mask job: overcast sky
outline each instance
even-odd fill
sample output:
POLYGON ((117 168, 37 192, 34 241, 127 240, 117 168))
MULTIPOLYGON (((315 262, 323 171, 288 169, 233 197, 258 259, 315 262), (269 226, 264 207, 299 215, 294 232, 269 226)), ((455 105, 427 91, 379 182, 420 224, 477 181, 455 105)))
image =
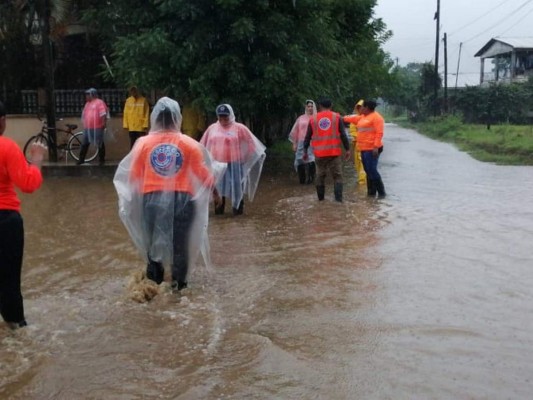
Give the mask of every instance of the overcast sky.
MULTIPOLYGON (((459 59, 458 86, 479 84, 480 58, 473 55, 491 39, 497 37, 533 37, 533 0, 485 0, 481 1, 459 0, 440 0, 440 36, 439 69, 441 76, 444 72, 444 59, 443 34, 447 32, 448 52, 448 87, 454 87, 459 59), (463 44, 459 53, 461 41, 463 44)), ((404 66, 411 62, 435 62, 436 23, 434 16, 437 9, 437 0, 377 0, 374 16, 382 19, 394 35, 384 46, 384 50, 390 54, 393 60, 398 60, 400 66, 404 66)), ((490 60, 485 60, 485 73, 491 70, 490 60)))

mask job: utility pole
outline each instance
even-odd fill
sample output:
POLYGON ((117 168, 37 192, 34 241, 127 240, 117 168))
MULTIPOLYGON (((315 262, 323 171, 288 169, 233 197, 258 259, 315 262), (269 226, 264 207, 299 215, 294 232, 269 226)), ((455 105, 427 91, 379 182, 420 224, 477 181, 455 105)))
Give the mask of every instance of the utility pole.
POLYGON ((440 0, 437 0, 437 10, 433 18, 436 20, 436 35, 435 56, 435 60, 434 83, 434 116, 437 116, 438 110, 438 87, 439 75, 438 71, 439 57, 440 28, 440 0))
POLYGON ((54 66, 53 47, 50 38, 50 23, 51 9, 50 0, 42 0, 38 2, 42 7, 39 14, 40 18, 43 52, 44 66, 46 85, 46 111, 48 132, 48 136, 50 140, 49 147, 49 157, 50 161, 57 162, 57 145, 55 125, 56 125, 56 119, 55 108, 56 110, 55 97, 54 66))
POLYGON ((448 73, 447 46, 447 35, 445 32, 443 36, 444 50, 444 112, 447 113, 448 111, 448 87, 447 78, 448 73))
POLYGON ((459 70, 461 54, 462 46, 462 41, 460 44, 458 57, 457 66, 456 74, 455 87, 455 94, 457 94, 458 80, 459 70))

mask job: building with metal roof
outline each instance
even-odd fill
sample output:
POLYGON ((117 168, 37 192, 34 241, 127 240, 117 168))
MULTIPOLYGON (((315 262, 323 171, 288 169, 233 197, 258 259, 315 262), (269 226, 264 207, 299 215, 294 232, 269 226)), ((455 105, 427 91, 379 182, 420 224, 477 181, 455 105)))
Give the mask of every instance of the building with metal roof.
POLYGON ((486 85, 492 82, 497 82, 506 83, 526 81, 529 77, 533 76, 533 37, 522 37, 520 38, 493 38, 482 47, 475 55, 475 57, 480 57, 481 62, 480 69, 480 85, 486 85), (493 70, 488 73, 485 72, 485 59, 492 59, 493 70))

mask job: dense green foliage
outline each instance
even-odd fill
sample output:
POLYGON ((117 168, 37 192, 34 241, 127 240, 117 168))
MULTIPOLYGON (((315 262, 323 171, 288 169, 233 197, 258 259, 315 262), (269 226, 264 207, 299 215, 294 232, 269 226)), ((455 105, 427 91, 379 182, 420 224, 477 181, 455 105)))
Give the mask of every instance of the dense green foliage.
POLYGON ((454 109, 463 115, 465 122, 470 123, 484 123, 489 125, 496 123, 515 123, 522 124, 531 122, 531 117, 529 113, 533 110, 533 80, 526 83, 517 83, 502 85, 494 84, 488 87, 468 87, 463 90, 457 92, 454 98, 454 109))
POLYGON ((303 111, 304 100, 325 95, 331 97, 339 111, 350 111, 356 98, 378 96, 390 82, 388 70, 392 65, 380 46, 389 34, 381 20, 371 18, 375 0, 261 0, 255 1, 233 0, 158 0, 116 0, 112 2, 94 0, 89 2, 84 21, 100 34, 110 56, 112 77, 119 86, 135 84, 143 88, 155 88, 180 100, 189 99, 197 106, 212 111, 218 103, 227 102, 233 105, 239 118, 245 120, 265 139, 286 133, 286 128, 278 124, 283 120, 293 120, 295 113, 303 111))

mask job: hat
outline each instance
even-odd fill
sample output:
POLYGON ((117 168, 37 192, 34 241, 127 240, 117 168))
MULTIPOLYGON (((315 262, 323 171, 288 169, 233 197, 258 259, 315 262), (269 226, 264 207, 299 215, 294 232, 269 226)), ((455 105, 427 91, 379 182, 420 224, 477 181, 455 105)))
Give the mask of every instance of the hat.
POLYGON ((85 94, 88 94, 92 96, 96 96, 97 94, 97 90, 94 88, 90 88, 85 91, 85 94))
POLYGON ((358 106, 363 106, 364 102, 363 98, 362 100, 361 98, 356 104, 355 106, 357 107, 358 106))
POLYGON ((219 116, 227 116, 231 115, 231 113, 229 109, 226 104, 222 104, 216 107, 216 115, 219 116))

